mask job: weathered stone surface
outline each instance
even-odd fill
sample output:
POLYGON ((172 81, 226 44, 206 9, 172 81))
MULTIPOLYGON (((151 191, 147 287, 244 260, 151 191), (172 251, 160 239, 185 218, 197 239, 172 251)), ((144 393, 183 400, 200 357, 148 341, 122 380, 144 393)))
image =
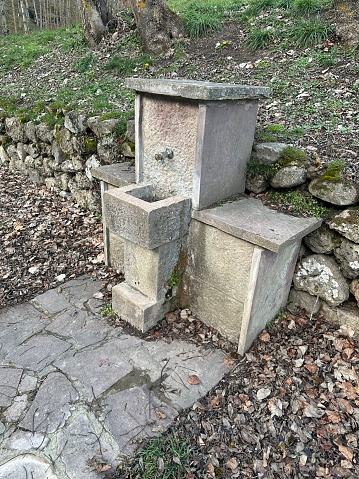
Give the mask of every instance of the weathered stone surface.
POLYGON ((66 128, 59 128, 56 133, 56 140, 58 143, 61 149, 68 159, 72 157, 75 153, 72 141, 72 133, 66 128))
POLYGON ((322 224, 321 227, 304 237, 304 241, 307 246, 315 253, 323 254, 329 254, 333 252, 334 248, 338 247, 341 242, 341 236, 334 232, 330 230, 326 224, 322 224))
POLYGON ((98 138, 106 135, 110 135, 115 132, 117 126, 121 121, 118 119, 113 119, 101 120, 99 116, 88 118, 87 123, 88 127, 93 131, 98 138))
POLYGON ((164 379, 162 383, 165 398, 170 401, 170 405, 179 411, 188 407, 192 404, 194 399, 204 396, 209 391, 216 386, 222 377, 229 369, 224 362, 225 354, 219 350, 208 350, 191 344, 178 341, 174 341, 170 344, 160 342, 144 343, 152 358, 156 360, 163 368, 162 374, 164 379), (187 378, 192 374, 196 375, 200 380, 200 384, 196 385, 189 385, 187 378), (182 387, 184 383, 189 387, 182 387))
POLYGON ((81 309, 84 304, 91 298, 92 298, 95 293, 100 291, 101 287, 101 282, 98 280, 90 280, 86 277, 78 277, 78 278, 68 281, 62 286, 62 294, 70 304, 76 307, 81 309))
POLYGON ((221 206, 206 210, 192 212, 192 217, 202 222, 213 226, 236 237, 270 250, 276 252, 287 244, 308 234, 320 226, 321 220, 314 218, 300 218, 288 216, 271 209, 263 205, 261 201, 257 199, 244 197, 237 201, 225 204, 221 206))
POLYGON ((349 298, 349 288, 345 279, 334 259, 323 255, 312 255, 305 258, 298 263, 298 266, 293 278, 295 288, 306 291, 314 296, 318 296, 332 306, 337 306, 349 298))
POLYGON ((245 187, 247 191, 253 192, 257 194, 261 193, 267 190, 269 183, 267 179, 264 175, 260 175, 260 174, 252 176, 247 174, 245 187))
POLYGON ((37 139, 36 130, 36 126, 34 122, 33 121, 29 121, 24 124, 24 130, 27 137, 31 142, 36 143, 37 139))
POLYGON ((270 180, 270 185, 274 188, 282 189, 283 188, 291 188, 303 184, 306 180, 305 176, 306 172, 306 168, 293 165, 289 165, 282 168, 274 174, 274 175, 270 180))
POLYGON ((128 120, 127 120, 126 139, 133 143, 135 143, 136 139, 135 134, 135 121, 134 119, 130 119, 128 120))
POLYGON ((27 375, 25 375, 22 379, 18 388, 19 393, 21 394, 25 392, 33 391, 37 386, 37 378, 33 376, 27 375))
POLYGON ((125 240, 124 271, 126 271, 126 282, 132 287, 140 291, 154 301, 164 300, 169 287, 166 282, 170 277, 178 261, 181 248, 181 240, 173 241, 160 246, 158 248, 149 250, 138 245, 130 241, 125 240))
POLYGON ((25 431, 17 430, 7 439, 3 448, 15 450, 24 451, 31 449, 43 450, 47 446, 49 442, 49 438, 41 434, 35 432, 35 433, 25 431))
POLYGON ((258 86, 239 85, 188 80, 147 79, 139 78, 128 78, 125 83, 126 87, 139 91, 160 95, 202 100, 227 100, 250 99, 256 99, 268 97, 270 92, 269 88, 258 86))
POLYGON ((37 138, 45 143, 52 144, 53 138, 54 138, 54 134, 53 129, 44 123, 39 123, 41 124, 36 125, 36 134, 37 138))
MULTIPOLYGON (((100 460, 105 464, 115 466, 117 462, 116 458, 117 454, 105 438, 106 436, 99 423, 97 423, 97 431, 86 416, 86 410, 76 413, 72 416, 66 429, 66 431, 62 429, 59 434, 58 443, 58 453, 65 466, 67 476, 71 479, 99 479, 102 475, 95 470, 96 460, 100 460), (93 439, 84 440, 85 437, 93 439)), ((118 419, 121 421, 121 414, 118 419)))
POLYGON ((334 249, 334 254, 337 261, 343 274, 346 278, 353 279, 359 276, 359 244, 354 243, 344 238, 341 242, 340 246, 334 249))
POLYGON ((320 178, 311 181, 308 188, 311 194, 323 200, 332 204, 341 206, 348 205, 352 205, 356 203, 359 199, 359 189, 357 185, 343 181, 331 181, 320 178))
POLYGON ((65 114, 64 122, 64 126, 73 133, 76 134, 81 133, 85 133, 88 128, 87 123, 87 119, 86 115, 77 111, 70 111, 65 114))
POLYGON ((8 307, 0 310, 0 322, 1 326, 0 335, 0 358, 4 358, 8 352, 12 352, 20 345, 29 338, 46 327, 49 323, 51 321, 38 311, 30 304, 26 302, 26 304, 17 305, 10 308, 8 307))
POLYGON ((7 356, 7 359, 20 366, 28 368, 40 372, 47 366, 51 364, 53 360, 70 348, 70 344, 52 335, 36 335, 24 344, 20 345, 7 356))
MULTIPOLYGON (((100 349, 94 348, 79 352, 72 356, 67 355, 60 360, 55 361, 55 366, 65 373, 69 377, 78 382, 78 387, 88 400, 93 400, 102 394, 121 379, 132 371, 132 366, 127 362, 121 349, 125 343, 122 339, 112 339, 100 349)), ((131 345, 127 342, 129 347, 131 345)))
POLYGON ((69 381, 63 374, 56 372, 49 374, 40 387, 31 406, 25 416, 18 426, 29 431, 44 432, 48 434, 55 432, 60 428, 64 426, 65 422, 70 416, 73 405, 78 400, 78 394, 69 381))
POLYGON ((68 185, 70 178, 71 180, 71 175, 68 173, 60 173, 56 172, 54 173, 55 181, 55 186, 58 190, 63 191, 68 191, 68 185))
POLYGON ((329 223, 329 228, 339 232, 340 234, 344 236, 349 240, 355 243, 359 243, 359 209, 351 209, 349 208, 334 216, 329 223))
POLYGON ((121 149, 120 144, 117 138, 111 135, 112 136, 104 136, 99 139, 97 147, 97 153, 99 158, 102 163, 107 164, 112 164, 120 161, 123 156, 121 149))
POLYGON ((52 168, 56 170, 57 171, 61 171, 61 164, 68 159, 68 156, 64 153, 60 147, 59 143, 55 140, 52 143, 52 153, 54 157, 53 163, 52 164, 52 168))
POLYGON ((92 170, 97 168, 100 166, 100 162, 98 156, 94 154, 89 158, 86 160, 85 167, 85 173, 87 178, 91 181, 93 180, 92 171, 92 170))
POLYGON ((127 158, 135 158, 135 149, 134 144, 130 144, 129 142, 123 142, 121 146, 121 153, 127 158))
POLYGON ((300 247, 300 240, 298 239, 286 245, 277 253, 256 247, 253 254, 251 275, 247 285, 247 296, 244 306, 243 317, 238 345, 238 353, 243 354, 247 351, 257 337, 270 321, 274 319, 280 309, 285 306, 287 301, 291 283, 300 247))
POLYGON ((92 188, 93 186, 92 182, 91 182, 87 176, 83 171, 79 171, 70 179, 68 184, 69 186, 70 191, 72 191, 80 189, 87 190, 92 188))
POLYGON ((59 293, 54 289, 53 289, 37 296, 32 302, 33 305, 40 310, 45 312, 48 314, 56 314, 62 311, 67 309, 71 309, 71 305, 63 295, 59 293))
POLYGON ((19 420, 25 411, 27 407, 28 403, 27 396, 28 395, 24 394, 23 395, 15 397, 11 406, 4 412, 4 416, 7 422, 15 422, 19 420))
POLYGON ((99 210, 101 203, 101 198, 99 193, 95 190, 72 190, 71 193, 73 198, 76 203, 83 207, 92 211, 99 210))
POLYGON ((334 308, 325 303, 324 302, 322 306, 321 311, 326 319, 327 320, 337 325, 346 325, 359 332, 359 309, 354 301, 348 301, 339 307, 334 308))
POLYGON ((0 407, 8 407, 17 393, 17 389, 23 372, 22 369, 10 368, 0 367, 0 407))
POLYGON ((109 247, 108 251, 107 264, 115 270, 120 272, 124 272, 124 248, 125 248, 124 244, 125 240, 116 234, 109 231, 109 247))
POLYGON ((92 175, 96 178, 106 183, 115 187, 122 187, 135 182, 135 169, 133 165, 128 162, 118 164, 101 166, 92 171, 92 175))
POLYGON ((7 155, 6 151, 2 145, 0 145, 0 165, 5 164, 7 164, 10 160, 9 156, 7 155))
POLYGON ((153 186, 140 184, 135 186, 128 186, 109 190, 104 193, 104 207, 106 223, 107 227, 115 233, 128 240, 145 248, 154 249, 168 242, 178 239, 187 234, 190 220, 190 200, 177 196, 157 201, 153 201, 153 186))
POLYGON ((34 478, 59 479, 55 473, 52 464, 41 457, 30 454, 22 454, 6 462, 0 466, 0 479, 11 479, 34 478))
POLYGON ((78 159, 75 158, 70 160, 64 160, 66 161, 62 162, 60 167, 61 171, 65 172, 66 173, 75 173, 83 170, 84 168, 83 163, 78 159))
POLYGON ((26 136, 25 132, 24 125, 20 120, 19 118, 13 117, 9 117, 5 118, 5 127, 7 135, 14 141, 17 142, 26 142, 27 137, 26 136))
POLYGON ((144 386, 140 387, 134 387, 111 395, 106 399, 106 403, 108 414, 106 414, 106 422, 107 426, 119 445, 122 454, 129 454, 133 453, 136 447, 136 443, 130 440, 136 436, 136 441, 140 441, 144 437, 152 436, 156 433, 163 432, 177 415, 176 410, 162 402, 157 398, 144 386), (156 415, 156 411, 160 413, 156 415))
POLYGON ((350 284, 350 291, 354 296, 357 302, 359 308, 359 279, 354 279, 350 284))
POLYGON ((276 162, 279 158, 282 152, 288 145, 283 143, 269 142, 264 143, 256 143, 253 148, 253 152, 252 157, 254 161, 261 164, 265 164, 270 165, 276 162))
MULTIPOLYGON (((298 308, 303 309, 307 312, 308 315, 317 314, 320 309, 322 305, 322 301, 317 297, 311 295, 305 291, 300 291, 292 288, 289 295, 288 302, 288 308, 293 311, 292 305, 298 308)), ((294 307, 294 312, 296 312, 295 309, 294 307)))
POLYGON ((169 300, 165 302, 152 300, 136 289, 133 288, 126 283, 121 283, 112 288, 112 306, 115 312, 123 319, 128 322, 139 331, 146 331, 162 319, 167 312, 171 310, 171 301, 169 300))

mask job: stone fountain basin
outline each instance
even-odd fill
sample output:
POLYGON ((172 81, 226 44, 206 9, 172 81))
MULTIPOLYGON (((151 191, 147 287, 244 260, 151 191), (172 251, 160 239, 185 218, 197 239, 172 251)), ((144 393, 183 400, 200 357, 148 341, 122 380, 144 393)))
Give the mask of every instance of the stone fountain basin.
POLYGON ((178 196, 173 196, 162 199, 156 199, 153 185, 145 184, 135 184, 113 189, 104 192, 104 215, 106 219, 106 226, 119 236, 147 249, 154 249, 164 244, 180 238, 187 234, 191 215, 191 199, 178 196))

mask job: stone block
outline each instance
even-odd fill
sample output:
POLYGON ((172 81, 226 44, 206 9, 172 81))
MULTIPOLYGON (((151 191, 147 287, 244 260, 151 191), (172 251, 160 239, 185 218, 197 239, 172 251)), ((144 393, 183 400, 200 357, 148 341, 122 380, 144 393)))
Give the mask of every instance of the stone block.
MULTIPOLYGON (((246 296, 245 292, 251 269, 252 257, 254 246, 249 243, 239 239, 218 229, 195 220, 193 220, 190 227, 188 261, 187 273, 192 277, 211 285, 217 290, 237 301, 243 304, 246 296)), ((219 307, 223 307, 220 303, 219 307)))
POLYGON ((125 84, 127 88, 131 88, 137 91, 146 92, 151 94, 202 100, 210 100, 214 101, 223 100, 254 99, 265 98, 269 96, 270 90, 268 87, 230 84, 188 80, 147 79, 137 78, 127 78, 125 84))
POLYGON ((166 313, 172 309, 171 305, 171 301, 154 301, 149 298, 139 291, 133 288, 126 283, 121 283, 112 288, 112 305, 113 309, 121 318, 129 323, 138 330, 143 332, 146 331, 155 325, 162 319, 166 313))
POLYGON ((126 282, 132 287, 140 291, 154 301, 163 300, 169 288, 167 282, 178 261, 182 241, 178 240, 167 243, 154 249, 147 249, 129 241, 125 240, 125 260, 126 282))
POLYGON ((320 226, 323 221, 317 218, 301 218, 289 216, 278 212, 267 207, 258 199, 244 197, 236 201, 203 211, 193 211, 192 217, 202 222, 213 226, 236 237, 274 252, 277 252, 288 244, 303 237, 320 226))
POLYGON ((21 473, 25 477, 40 477, 48 479, 59 479, 57 475, 55 474, 54 469, 51 463, 42 457, 31 454, 22 454, 11 459, 0 465, 0 479, 19 479, 21 473))
POLYGON ((145 248, 154 249, 163 244, 176 240, 187 234, 190 217, 190 200, 178 196, 174 196, 163 200, 154 201, 153 192, 153 187, 150 185, 134 185, 105 191, 103 195, 104 215, 107 227, 115 233, 128 240, 145 248))
POLYGON ((238 350, 239 354, 244 354, 252 344, 255 339, 271 320, 275 318, 280 308, 285 306, 287 300, 300 246, 300 240, 298 239, 284 247, 277 253, 257 247, 254 250, 252 258, 252 268, 247 287, 247 295, 244 307, 243 317, 238 350))
POLYGON ((108 255, 106 264, 110 266, 114 269, 121 272, 125 271, 124 261, 125 240, 118 235, 109 230, 108 232, 109 236, 109 244, 108 255))
POLYGON ((317 314, 320 309, 322 305, 322 301, 317 297, 310 294, 304 291, 300 291, 292 288, 289 295, 288 302, 289 302, 288 307, 291 310, 295 311, 295 307, 293 310, 293 305, 300 308, 305 310, 308 316, 313 314, 317 314))
POLYGON ((334 308, 327 304, 328 303, 323 302, 321 312, 326 319, 330 322, 337 325, 344 325, 348 326, 357 331, 359 331, 359 309, 357 306, 356 302, 352 300, 353 301, 348 301, 338 307, 334 308))
POLYGON ((225 337, 234 343, 238 343, 240 335, 244 304, 224 292, 216 288, 216 284, 210 284, 195 277, 185 274, 184 277, 184 294, 186 298, 186 305, 190 306, 192 312, 206 324, 215 328, 225 337))

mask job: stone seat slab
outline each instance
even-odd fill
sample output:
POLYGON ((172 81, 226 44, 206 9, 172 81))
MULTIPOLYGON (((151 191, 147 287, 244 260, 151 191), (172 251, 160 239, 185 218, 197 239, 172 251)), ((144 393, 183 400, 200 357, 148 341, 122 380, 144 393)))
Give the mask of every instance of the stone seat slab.
POLYGON ((147 93, 198 100, 216 101, 223 100, 259 99, 268 97, 271 90, 267 87, 232 84, 187 80, 150 79, 136 78, 127 78, 124 85, 128 88, 147 93))
POLYGON ((116 187, 122 187, 135 182, 135 167, 129 162, 125 162, 123 163, 119 163, 108 165, 101 166, 97 168, 92 169, 91 172, 92 176, 99 180, 116 187))
POLYGON ((306 218, 289 216, 267 207, 258 199, 243 197, 236 201, 201 211, 192 210, 192 217, 197 220, 214 227, 224 232, 253 244, 274 252, 278 252, 288 244, 305 236, 316 229, 321 225, 322 220, 317 218, 306 218))

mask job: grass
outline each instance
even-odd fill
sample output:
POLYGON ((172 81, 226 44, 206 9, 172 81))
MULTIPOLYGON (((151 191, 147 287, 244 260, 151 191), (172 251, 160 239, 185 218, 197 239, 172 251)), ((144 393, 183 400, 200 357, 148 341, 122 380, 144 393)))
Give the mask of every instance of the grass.
POLYGON ((85 47, 85 39, 78 25, 66 29, 64 28, 56 30, 43 30, 34 32, 27 35, 12 35, 0 37, 0 70, 9 71, 14 68, 19 68, 23 71, 30 66, 36 60, 40 57, 52 51, 55 45, 67 52, 75 48, 79 49, 85 47))
POLYGON ((317 45, 322 43, 328 39, 330 35, 334 32, 334 28, 332 26, 328 26, 326 23, 319 19, 310 20, 302 19, 294 24, 291 35, 293 39, 298 46, 305 47, 317 45))
POLYGON ((310 193, 297 190, 291 190, 293 191, 281 192, 277 191, 271 192, 268 196, 268 201, 275 202, 279 206, 284 206, 290 213, 302 216, 312 216, 320 218, 326 218, 329 214, 329 210, 314 198, 310 193))
POLYGON ((175 435, 171 436, 166 436, 160 435, 160 436, 149 439, 141 449, 137 451, 136 455, 129 465, 125 467, 130 474, 128 477, 135 477, 131 475, 140 473, 142 479, 178 479, 186 476, 185 475, 187 462, 191 453, 189 442, 181 440, 175 435))

